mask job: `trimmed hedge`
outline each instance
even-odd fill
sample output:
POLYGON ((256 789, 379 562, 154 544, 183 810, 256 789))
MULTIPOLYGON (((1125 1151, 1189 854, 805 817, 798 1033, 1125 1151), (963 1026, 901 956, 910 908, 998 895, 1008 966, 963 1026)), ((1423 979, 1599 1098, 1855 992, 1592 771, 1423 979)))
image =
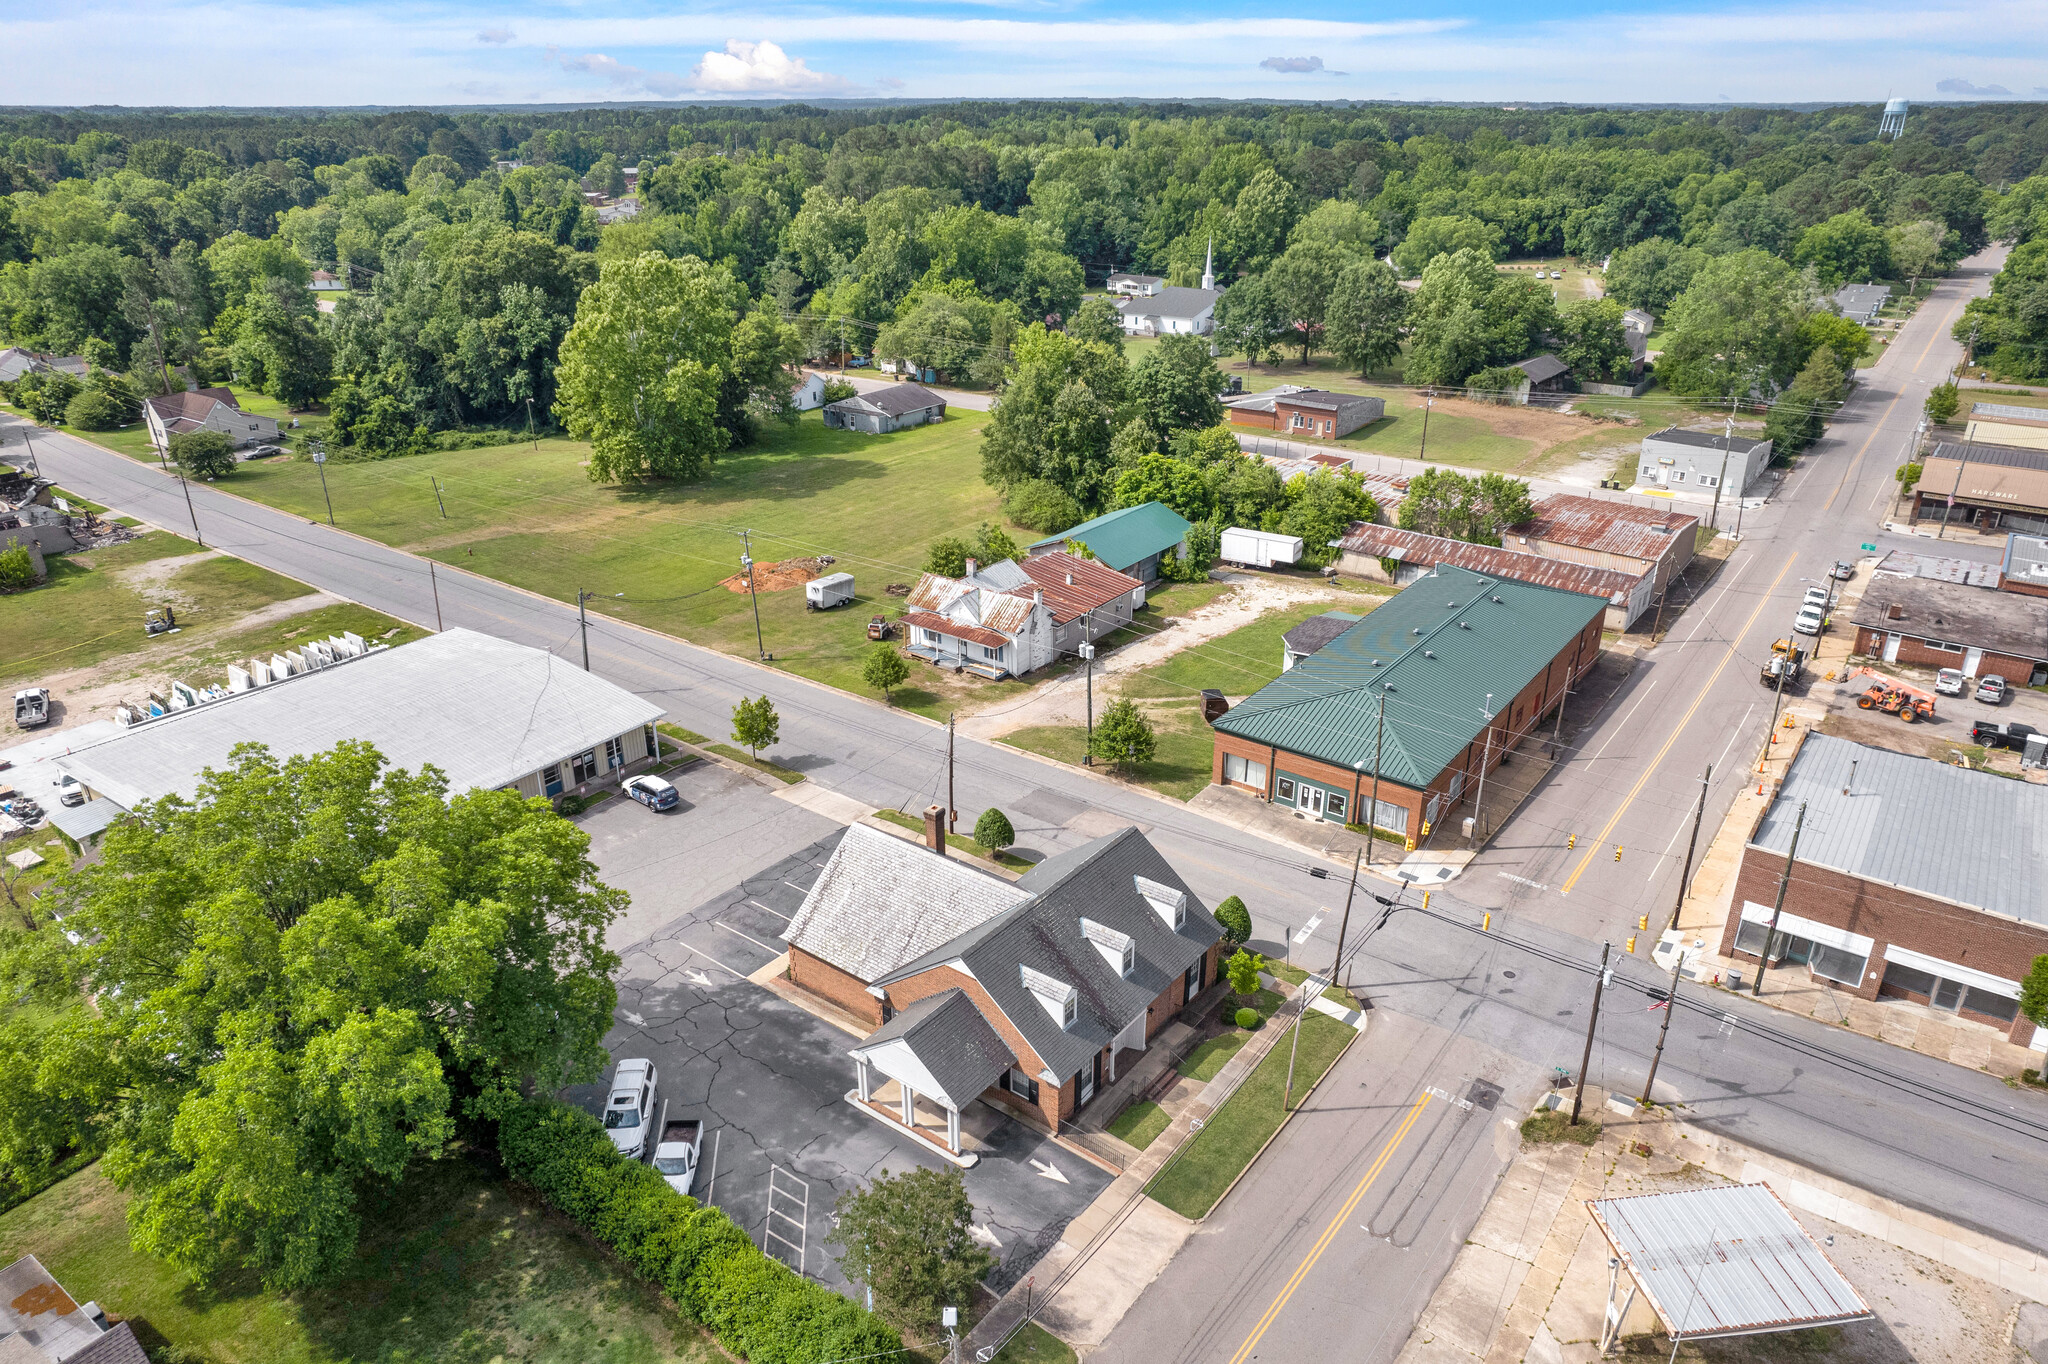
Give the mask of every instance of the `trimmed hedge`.
POLYGON ((724 1212, 675 1193, 651 1167, 622 1157, 593 1116, 552 1099, 527 1102, 500 1121, 499 1149, 509 1175, 533 1187, 550 1204, 581 1224, 638 1275, 665 1290, 686 1317, 712 1330, 724 1346, 755 1364, 819 1364, 834 1360, 865 1359, 877 1364, 906 1359, 900 1336, 877 1317, 842 1296, 801 1277, 762 1252, 724 1212))

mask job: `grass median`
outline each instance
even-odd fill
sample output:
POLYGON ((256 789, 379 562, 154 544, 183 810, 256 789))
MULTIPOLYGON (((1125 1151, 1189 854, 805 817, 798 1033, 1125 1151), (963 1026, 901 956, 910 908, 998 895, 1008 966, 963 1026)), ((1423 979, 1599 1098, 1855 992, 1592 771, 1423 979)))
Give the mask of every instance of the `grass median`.
MULTIPOLYGON (((1146 1188, 1147 1195, 1191 1220, 1205 1217, 1284 1123, 1282 1108, 1291 1050, 1288 1040, 1280 1039, 1233 1095, 1146 1188)), ((1298 1054, 1294 1058, 1294 1091, 1297 1100, 1324 1075, 1356 1033, 1352 1028, 1321 1013, 1309 1012, 1301 1022, 1298 1054)))

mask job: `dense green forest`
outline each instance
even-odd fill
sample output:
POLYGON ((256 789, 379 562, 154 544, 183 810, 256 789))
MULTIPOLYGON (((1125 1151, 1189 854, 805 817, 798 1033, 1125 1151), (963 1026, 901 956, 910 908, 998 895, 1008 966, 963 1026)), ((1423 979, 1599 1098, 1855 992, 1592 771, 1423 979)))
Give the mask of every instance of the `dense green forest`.
MULTIPOLYGON (((556 419, 599 449, 594 475, 687 474, 787 411, 788 361, 878 345, 967 383, 1009 387, 1045 415, 1035 430, 992 433, 991 478, 1043 482, 1064 467, 1085 470, 1066 487, 1086 505, 1110 496, 1109 443, 1143 417, 1120 452, 1164 450, 1179 428, 1122 358, 1116 318, 1081 300, 1113 270, 1139 268, 1192 285, 1212 248, 1220 284, 1219 337, 1232 354, 1330 353, 1366 372, 1399 363, 1411 382, 1486 386, 1502 365, 1551 346, 1592 376, 1616 364, 1620 304, 1663 316, 1659 378, 1677 393, 1771 395, 1785 391, 1831 340, 1822 296, 1846 280, 1907 280, 1936 272, 1998 236, 2032 236, 2048 184, 2048 106, 1992 105, 1915 109, 1903 139, 1878 142, 1875 106, 1814 111, 993 103, 872 108, 720 107, 393 113, 106 111, 0 113, 0 339, 38 350, 87 355, 107 375, 83 416, 103 422, 164 381, 165 367, 255 387, 298 407, 325 400, 341 444, 389 454, 461 429, 556 419), (1504 258, 1565 254, 1608 266, 1608 298, 1557 307, 1546 288, 1490 268, 1504 258), (618 368, 624 343, 658 312, 692 339, 618 368), (601 227, 585 193, 620 191, 636 166, 640 216, 601 227), (339 273, 353 286, 332 314, 317 314, 307 283, 316 268, 339 273), (1023 339, 1039 330, 1066 333, 1064 347, 1023 339), (1020 355, 1057 369, 1020 376, 1020 355)), ((1972 315, 2001 354, 2047 354, 2048 298, 2032 275, 1972 315)), ((58 419, 80 395, 53 391, 39 405, 58 419)), ((1854 364, 1844 337, 1826 366, 1854 364)))

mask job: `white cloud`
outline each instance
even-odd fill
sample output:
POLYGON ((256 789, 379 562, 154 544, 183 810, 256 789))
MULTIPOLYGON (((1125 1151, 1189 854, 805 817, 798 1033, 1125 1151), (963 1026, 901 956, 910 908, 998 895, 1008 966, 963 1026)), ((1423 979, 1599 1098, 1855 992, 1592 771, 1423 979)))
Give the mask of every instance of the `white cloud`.
POLYGON ((494 28, 480 31, 476 36, 476 40, 482 43, 501 46, 511 41, 516 35, 513 31, 503 28, 494 28))
POLYGON ((811 70, 802 58, 792 58, 775 42, 728 39, 723 52, 706 52, 691 73, 690 86, 699 91, 720 93, 795 92, 845 88, 848 83, 841 77, 811 70))
POLYGON ((638 89, 662 98, 673 98, 688 91, 689 83, 673 73, 647 70, 620 62, 606 54, 590 53, 574 56, 563 55, 558 48, 550 45, 547 58, 558 63, 563 70, 597 76, 618 89, 638 89))
POLYGON ((1308 57, 1269 57, 1259 63, 1260 68, 1286 73, 1308 73, 1319 72, 1325 68, 1320 56, 1308 57))
POLYGON ((1936 89, 1939 93, 1969 97, 2007 99, 2015 97, 2012 91, 2000 85, 1979 86, 1961 78, 1947 78, 1936 83, 1936 89))

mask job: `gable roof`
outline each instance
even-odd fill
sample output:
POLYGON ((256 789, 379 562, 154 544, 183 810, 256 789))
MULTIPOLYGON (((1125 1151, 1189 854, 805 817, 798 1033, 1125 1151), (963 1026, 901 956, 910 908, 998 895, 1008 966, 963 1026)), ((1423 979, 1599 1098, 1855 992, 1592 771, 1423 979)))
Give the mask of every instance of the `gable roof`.
POLYGON ((208 387, 147 398, 146 405, 166 425, 178 422, 202 423, 218 404, 224 403, 239 412, 239 404, 231 390, 224 387, 208 387))
POLYGON ((1503 706, 1546 669, 1608 606, 1604 597, 1566 592, 1441 564, 1311 656, 1214 721, 1214 729, 1371 774, 1381 694, 1386 695, 1382 775, 1416 790, 1426 787, 1485 730, 1486 695, 1503 706))
POLYGON ((1035 1051, 1056 1083, 1075 1074, 1223 936, 1220 925, 1141 832, 1129 827, 1037 864, 1017 885, 1030 898, 875 981, 885 985, 955 961, 965 968, 1035 1051), (1077 1022, 1063 1029, 1023 982, 1024 968, 1072 986, 1078 997, 1077 1022), (1133 941, 1135 964, 1131 978, 1124 978, 1082 930, 1083 917, 1133 941), (1185 919, 1179 930, 1172 929, 1137 887, 1141 877, 1185 898, 1185 919))
POLYGON ((955 987, 915 1002, 865 1038, 849 1053, 859 1058, 889 1042, 904 1042, 939 1090, 936 1097, 960 1109, 990 1087, 1017 1059, 967 993, 955 987))
POLYGON ((952 623, 1015 635, 1028 627, 1035 604, 1034 589, 1000 589, 979 572, 974 579, 957 579, 929 572, 922 574, 905 601, 912 613, 928 613, 943 617, 952 623))
POLYGON ((1588 550, 1653 561, 1660 559, 1683 535, 1693 533, 1700 518, 1664 508, 1644 508, 1625 503, 1558 493, 1535 502, 1530 520, 1510 528, 1512 534, 1521 539, 1542 540, 1588 550))
POLYGON ((1448 564, 1485 574, 1557 589, 1606 597, 1611 605, 1624 606, 1643 576, 1576 561, 1475 544, 1372 523, 1355 522, 1338 544, 1346 552, 1382 558, 1392 558, 1421 566, 1448 564))
POLYGON ((1515 362, 1510 367, 1521 369, 1532 383, 1539 383, 1569 373, 1569 366, 1555 355, 1543 354, 1515 362))
POLYGON ((782 937, 790 944, 868 983, 1028 898, 1011 883, 909 841, 860 824, 849 826, 782 937))
POLYGON ((1212 309, 1222 294, 1221 290, 1167 285, 1154 294, 1129 298, 1119 305, 1121 311, 1134 316, 1155 316, 1164 318, 1193 319, 1212 309))
POLYGON ((1155 501, 1109 512, 1030 545, 1029 553, 1061 549, 1069 540, 1084 543, 1100 562, 1120 572, 1152 556, 1173 548, 1184 540, 1191 524, 1162 503, 1155 501))
POLYGON ((916 384, 904 383, 855 395, 828 405, 835 409, 864 410, 894 417, 945 405, 945 399, 933 391, 916 384))
POLYGON ((1028 558, 1016 567, 1042 592, 1055 624, 1062 624, 1128 594, 1142 586, 1138 580, 1097 562, 1085 560, 1061 550, 1028 558))

